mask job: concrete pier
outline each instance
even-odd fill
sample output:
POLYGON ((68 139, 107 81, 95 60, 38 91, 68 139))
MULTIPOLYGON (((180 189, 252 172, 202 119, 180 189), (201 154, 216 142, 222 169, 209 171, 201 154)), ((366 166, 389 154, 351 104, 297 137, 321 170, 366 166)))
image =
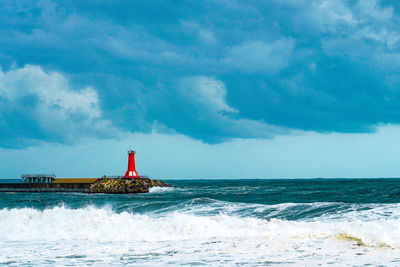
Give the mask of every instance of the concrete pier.
POLYGON ((0 192, 84 192, 90 187, 92 183, 0 183, 0 192))

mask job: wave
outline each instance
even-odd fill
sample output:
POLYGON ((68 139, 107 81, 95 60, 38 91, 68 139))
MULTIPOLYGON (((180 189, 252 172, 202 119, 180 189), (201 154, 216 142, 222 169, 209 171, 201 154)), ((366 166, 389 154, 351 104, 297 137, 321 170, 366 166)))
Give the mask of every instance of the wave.
POLYGON ((339 220, 361 220, 396 219, 400 219, 400 204, 360 204, 337 202, 290 203, 271 204, 273 205, 253 203, 234 202, 219 200, 206 197, 201 197, 170 205, 161 207, 160 209, 155 208, 154 210, 149 212, 149 214, 156 214, 169 213, 177 211, 195 215, 210 216, 221 214, 242 217, 254 217, 268 220, 276 218, 286 220, 295 220, 310 221, 316 218, 321 218, 339 220))
POLYGON ((263 219, 252 217, 241 217, 223 214, 204 216, 178 211, 169 212, 159 216, 152 216, 145 214, 135 214, 127 212, 116 213, 109 207, 98 208, 90 206, 85 208, 71 209, 62 206, 49 209, 41 210, 29 208, 0 210, 0 242, 9 241, 53 241, 74 240, 138 242, 174 241, 181 240, 203 240, 231 238, 236 239, 250 239, 261 244, 267 239, 277 239, 281 242, 290 242, 294 240, 307 242, 330 239, 340 242, 355 240, 360 244, 368 246, 400 248, 400 219, 390 219, 360 220, 356 218, 352 220, 337 220, 326 217, 321 217, 312 221, 291 221, 279 219, 263 219))
POLYGON ((171 192, 176 190, 176 188, 172 187, 153 187, 149 188, 149 193, 160 193, 171 192))

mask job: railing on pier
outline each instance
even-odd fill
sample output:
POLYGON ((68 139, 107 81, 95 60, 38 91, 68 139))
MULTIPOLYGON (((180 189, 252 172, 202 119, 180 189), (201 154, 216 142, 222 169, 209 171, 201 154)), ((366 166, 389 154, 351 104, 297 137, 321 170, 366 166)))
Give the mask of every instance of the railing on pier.
POLYGON ((141 176, 143 175, 139 176, 132 177, 122 176, 107 176, 105 175, 100 178, 107 179, 115 179, 126 178, 130 179, 128 178, 149 178, 149 176, 141 176))
POLYGON ((21 178, 44 178, 42 177, 56 178, 56 175, 54 174, 23 174, 22 173, 21 178))
POLYGON ((59 184, 83 184, 81 183, 88 184, 88 183, 90 184, 95 182, 99 179, 97 178, 63 178, 59 179, 55 179, 54 183, 59 184))

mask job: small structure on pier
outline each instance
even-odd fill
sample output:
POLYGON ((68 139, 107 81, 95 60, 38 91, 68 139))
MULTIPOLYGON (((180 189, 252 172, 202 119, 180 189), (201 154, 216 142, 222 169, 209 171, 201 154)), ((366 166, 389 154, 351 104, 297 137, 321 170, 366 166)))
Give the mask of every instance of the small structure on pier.
POLYGON ((22 174, 21 177, 25 183, 53 183, 56 179, 56 175, 52 174, 22 174))

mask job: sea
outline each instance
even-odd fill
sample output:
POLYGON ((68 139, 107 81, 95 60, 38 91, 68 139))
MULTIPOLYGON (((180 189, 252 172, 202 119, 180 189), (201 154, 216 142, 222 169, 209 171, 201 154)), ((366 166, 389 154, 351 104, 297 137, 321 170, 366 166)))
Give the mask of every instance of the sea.
POLYGON ((177 188, 152 188, 149 194, 116 195, 73 193, 0 193, 0 265, 19 266, 193 266, 400 266, 400 179, 284 179, 256 180, 241 179, 237 180, 168 180, 177 188))

